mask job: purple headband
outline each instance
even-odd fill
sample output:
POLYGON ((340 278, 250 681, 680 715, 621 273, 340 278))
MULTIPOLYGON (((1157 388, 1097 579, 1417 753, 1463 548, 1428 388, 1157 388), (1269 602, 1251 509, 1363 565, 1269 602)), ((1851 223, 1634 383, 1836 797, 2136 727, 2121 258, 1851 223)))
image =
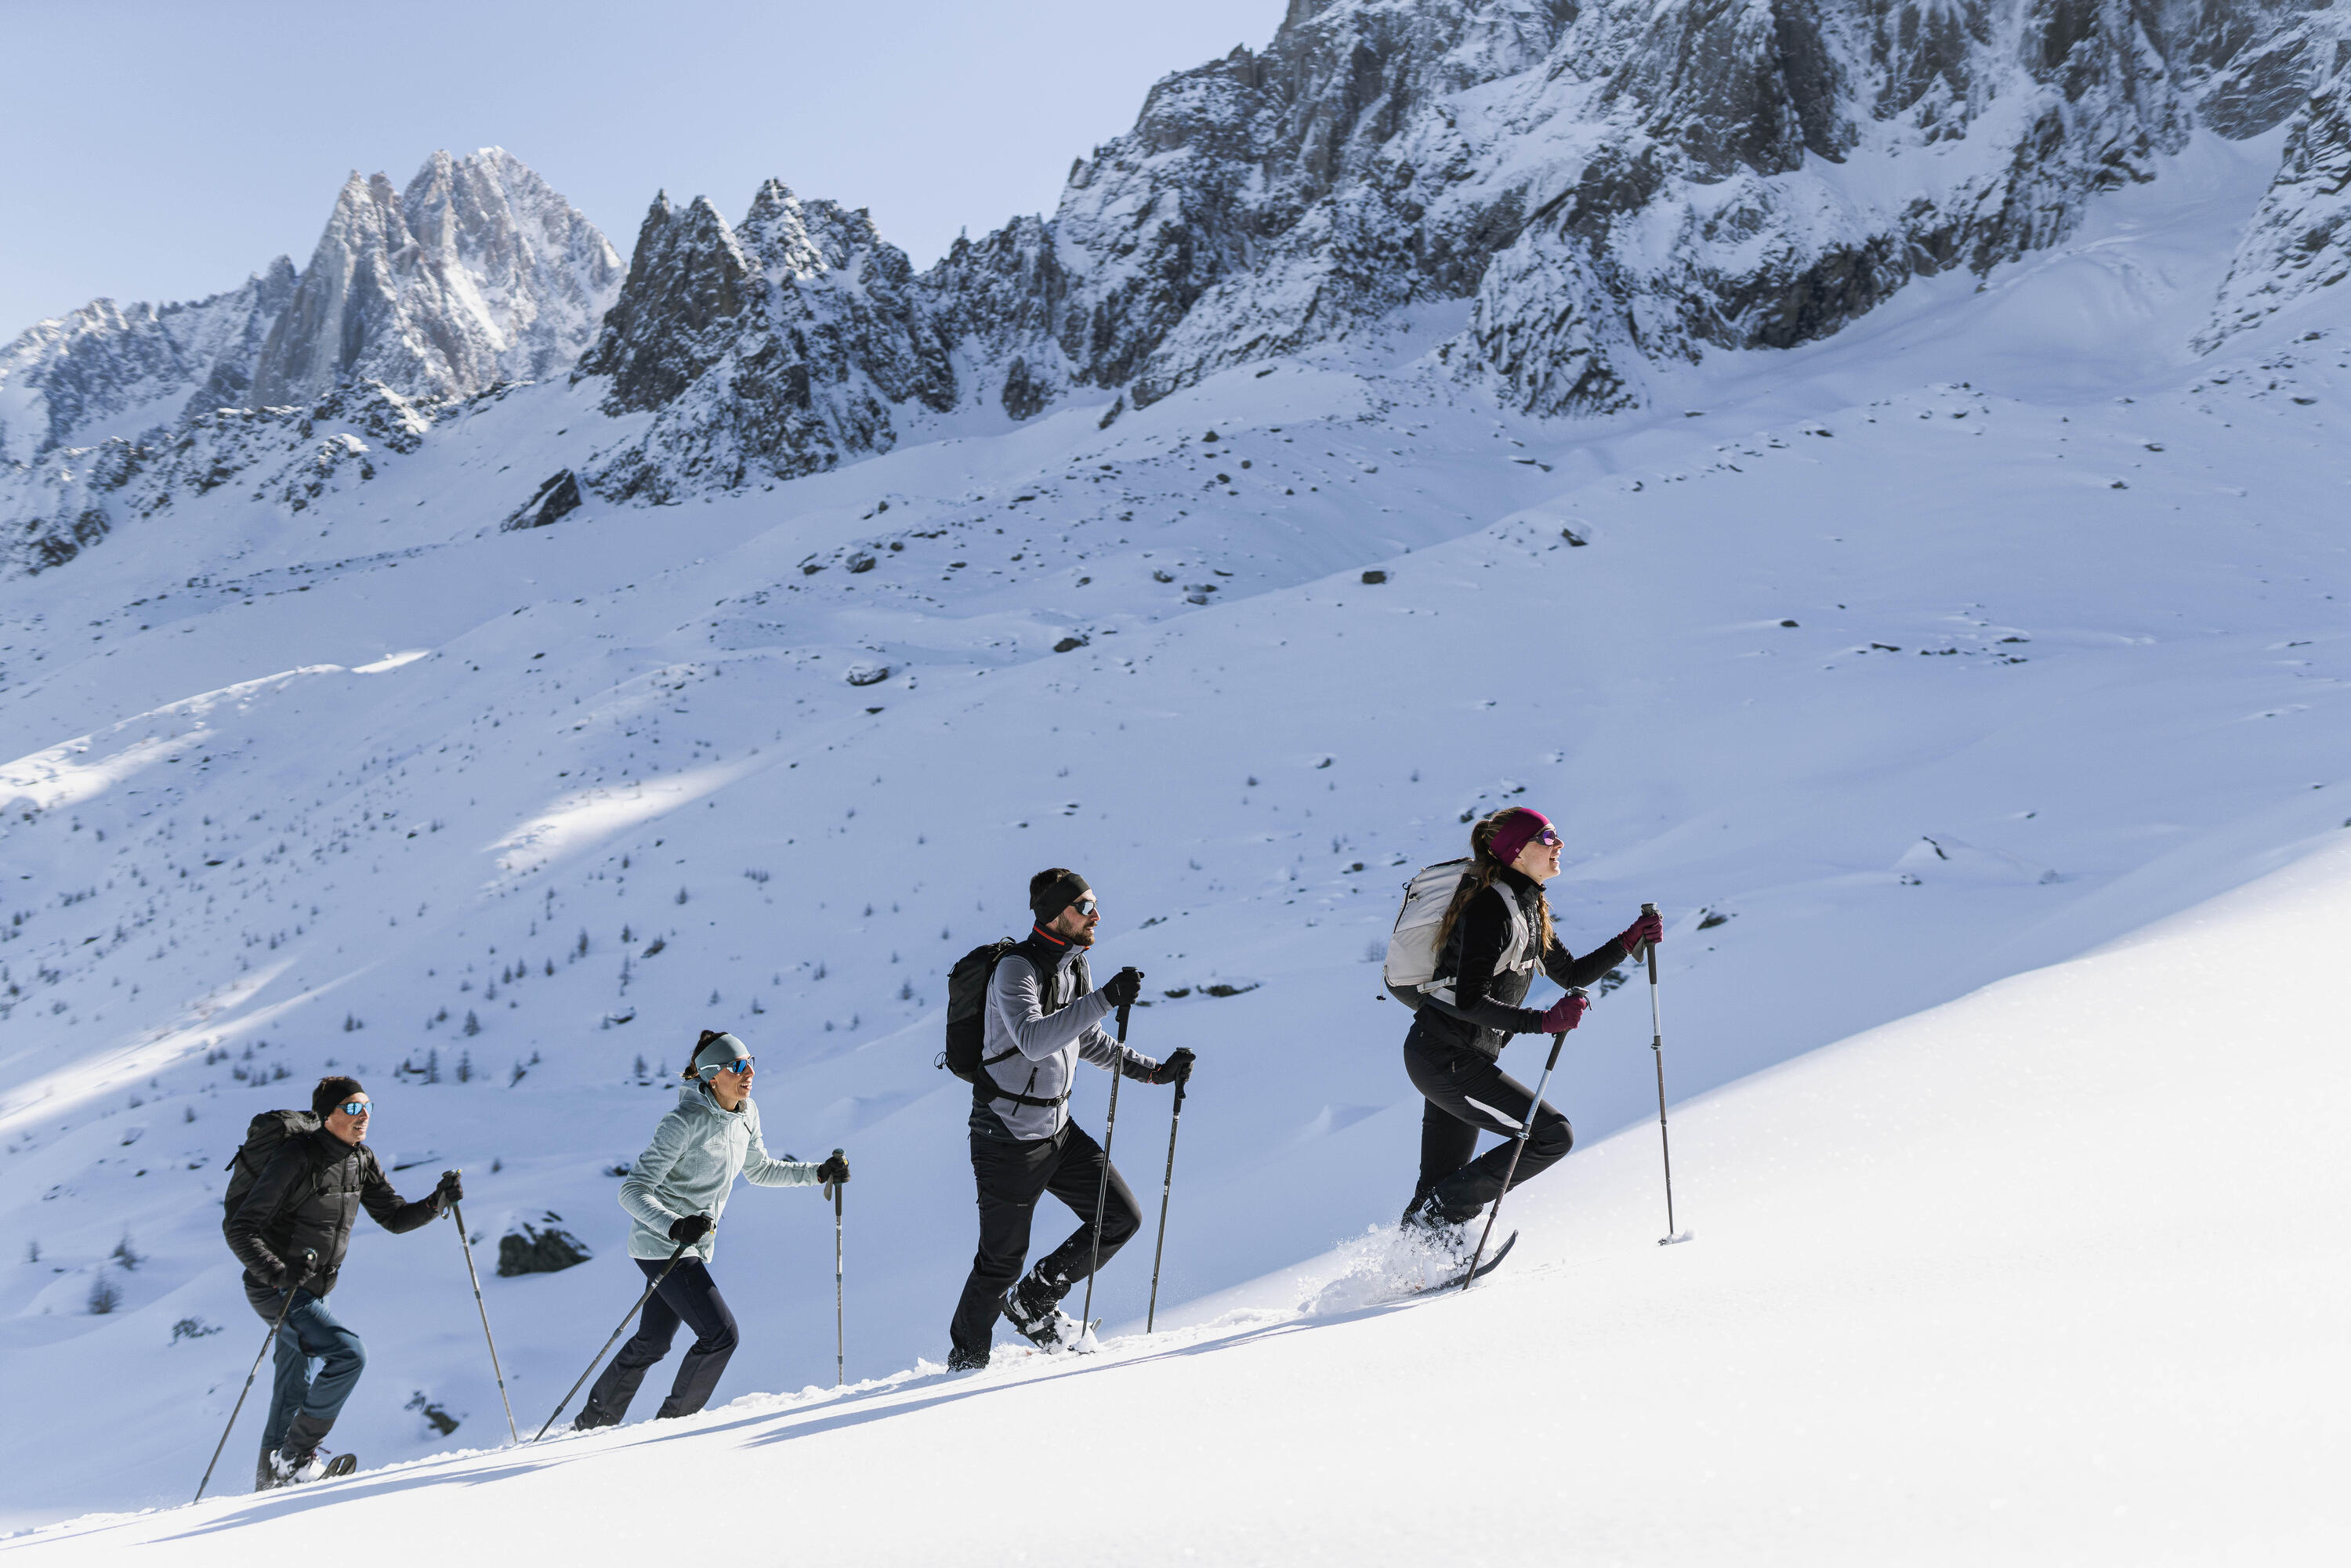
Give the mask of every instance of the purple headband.
POLYGON ((1490 849, 1495 858, 1506 865, 1512 863, 1528 844, 1552 825, 1548 817, 1530 808, 1514 808, 1501 818, 1490 841, 1490 849))

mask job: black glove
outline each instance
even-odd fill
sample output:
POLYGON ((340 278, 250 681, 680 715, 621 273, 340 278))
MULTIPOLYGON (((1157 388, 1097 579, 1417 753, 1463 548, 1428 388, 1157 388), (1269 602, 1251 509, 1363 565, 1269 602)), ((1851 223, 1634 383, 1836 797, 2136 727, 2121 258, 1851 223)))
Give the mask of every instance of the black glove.
POLYGON ((1179 1048, 1154 1069, 1149 1080, 1154 1084, 1187 1083, 1196 1060, 1196 1053, 1188 1048, 1179 1048))
POLYGON ((291 1270, 285 1261, 273 1256, 266 1256, 251 1270, 256 1280, 271 1291, 285 1290, 290 1281, 291 1270))
POLYGON ((432 1196, 437 1208, 444 1211, 453 1203, 461 1202, 465 1195, 460 1172, 456 1170, 444 1171, 432 1196))
POLYGON ((1102 994, 1116 1008, 1131 1007, 1139 998, 1144 977, 1142 970, 1130 967, 1123 968, 1102 988, 1102 994))
POLYGON ((672 1240, 685 1245, 691 1245, 697 1242, 714 1228, 714 1223, 708 1217, 701 1215, 689 1215, 673 1221, 667 1232, 672 1240))
POLYGON ((850 1169, 843 1153, 837 1151, 818 1166, 817 1173, 820 1182, 828 1186, 846 1183, 850 1178, 850 1169))

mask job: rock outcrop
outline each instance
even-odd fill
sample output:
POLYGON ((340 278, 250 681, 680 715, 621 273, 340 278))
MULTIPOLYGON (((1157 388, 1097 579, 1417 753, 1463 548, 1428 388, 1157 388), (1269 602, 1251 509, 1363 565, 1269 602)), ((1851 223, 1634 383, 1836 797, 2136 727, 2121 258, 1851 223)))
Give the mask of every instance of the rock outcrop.
POLYGON ((2292 123, 2278 173, 2239 244, 2210 326, 2197 341, 2207 351, 2235 331, 2249 329, 2290 302, 2351 278, 2351 41, 2335 45, 2326 78, 2299 110, 2292 123))
POLYGON ((881 240, 865 212, 799 198, 772 179, 759 189, 738 232, 703 197, 680 209, 660 195, 643 222, 627 280, 600 337, 580 361, 577 376, 611 378, 601 406, 611 414, 656 410, 652 425, 602 457, 582 478, 607 498, 667 501, 685 491, 797 476, 895 444, 898 420, 909 406, 944 412, 956 402, 956 380, 944 344, 916 299, 913 270, 903 252, 881 240))

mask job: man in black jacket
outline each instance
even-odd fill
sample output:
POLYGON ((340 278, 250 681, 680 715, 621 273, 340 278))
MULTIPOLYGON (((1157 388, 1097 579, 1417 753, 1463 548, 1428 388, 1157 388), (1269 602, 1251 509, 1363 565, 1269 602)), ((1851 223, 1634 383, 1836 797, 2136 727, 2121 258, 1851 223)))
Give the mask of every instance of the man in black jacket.
POLYGON ((229 1245, 243 1264, 247 1301, 266 1322, 284 1320, 276 1343, 275 1380, 256 1479, 257 1490, 315 1479, 325 1471, 317 1451, 365 1366, 364 1344, 329 1311, 325 1299, 334 1287, 360 1207, 393 1234, 414 1230, 438 1218, 447 1205, 464 1197, 457 1171, 445 1172, 436 1188, 422 1201, 407 1202, 391 1186, 375 1155, 365 1145, 371 1112, 371 1099, 355 1078, 329 1075, 316 1085, 311 1105, 323 1125, 281 1144, 225 1228, 229 1245), (308 1376, 308 1363, 321 1360, 318 1376, 308 1376), (308 1267, 304 1252, 316 1253, 316 1267, 308 1267))

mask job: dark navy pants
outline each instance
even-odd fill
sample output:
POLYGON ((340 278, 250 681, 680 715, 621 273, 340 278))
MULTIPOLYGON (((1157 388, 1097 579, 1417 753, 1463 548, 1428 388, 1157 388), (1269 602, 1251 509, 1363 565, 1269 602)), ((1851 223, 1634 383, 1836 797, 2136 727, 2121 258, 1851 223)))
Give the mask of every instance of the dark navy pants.
MULTIPOLYGON (((365 1367, 366 1350, 358 1334, 339 1321, 324 1299, 299 1289, 276 1338, 272 1395, 263 1435, 263 1456, 282 1447, 298 1453, 314 1450, 333 1425, 365 1367)), ((286 1292, 252 1288, 247 1291, 248 1301, 266 1322, 276 1322, 286 1302, 286 1292)))
MULTIPOLYGON (((585 1428, 611 1425, 622 1420, 650 1368, 669 1352, 681 1322, 697 1336, 684 1357, 671 1391, 655 1414, 659 1417, 686 1416, 705 1408, 740 1340, 737 1322, 704 1262, 689 1257, 672 1269, 645 1303, 639 1326, 594 1385, 575 1427, 585 1428)), ((632 1260, 649 1281, 662 1276, 668 1260, 632 1260)))

